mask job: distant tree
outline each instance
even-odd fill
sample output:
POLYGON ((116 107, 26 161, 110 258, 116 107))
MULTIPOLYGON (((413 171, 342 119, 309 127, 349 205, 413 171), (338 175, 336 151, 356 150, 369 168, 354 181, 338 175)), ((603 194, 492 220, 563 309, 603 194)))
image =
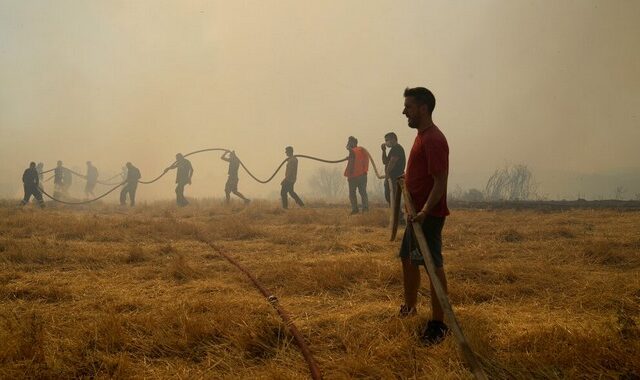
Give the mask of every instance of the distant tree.
POLYGON ((470 189, 465 191, 460 185, 456 185, 451 192, 447 193, 447 199, 450 200, 455 201, 476 202, 480 202, 484 201, 484 196, 483 192, 475 188, 470 189))
POLYGON ((484 201, 484 196, 483 192, 477 189, 473 188, 467 191, 463 194, 462 198, 464 201, 475 202, 480 202, 484 201))
POLYGON ((640 201, 640 192, 638 193, 636 193, 635 196, 635 200, 640 201))
POLYGON ((624 194, 626 193, 626 189, 622 186, 619 186, 615 188, 614 193, 614 199, 619 200, 623 200, 624 198, 624 194))
POLYGON ((520 164, 510 166, 508 165, 501 169, 497 169, 488 180, 485 188, 484 195, 485 199, 490 201, 503 200, 527 200, 535 198, 537 185, 533 179, 533 175, 526 165, 520 164))
POLYGON ((321 167, 315 172, 309 180, 309 184, 314 194, 319 197, 329 199, 334 199, 346 196, 346 179, 338 168, 333 168, 321 167))
POLYGON ((447 199, 450 200, 462 200, 462 199, 464 195, 464 191, 462 187, 458 184, 456 184, 454 188, 450 190, 450 191, 447 195, 447 199))

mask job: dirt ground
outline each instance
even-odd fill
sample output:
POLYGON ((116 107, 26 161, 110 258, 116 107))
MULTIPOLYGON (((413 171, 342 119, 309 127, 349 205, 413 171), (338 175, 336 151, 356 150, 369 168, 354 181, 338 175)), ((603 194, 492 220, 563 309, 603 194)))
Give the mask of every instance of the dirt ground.
MULTIPOLYGON (((348 208, 318 204, 306 209, 281 210, 276 203, 256 201, 246 208, 240 205, 225 207, 219 200, 203 200, 181 210, 167 202, 158 202, 131 209, 102 204, 80 207, 17 208, 14 202, 0 201, 0 378, 57 378, 80 377, 117 378, 305 378, 310 376, 305 362, 275 311, 243 274, 202 241, 207 240, 245 265, 281 301, 308 342, 325 378, 471 378, 452 336, 436 347, 422 347, 416 337, 430 314, 428 282, 423 280, 418 316, 402 319, 396 315, 403 298, 398 252, 399 241, 389 242, 388 209, 377 208, 364 215, 348 216, 348 208)), ((444 229, 444 255, 452 305, 465 333, 490 378, 639 378, 640 366, 640 212, 606 210, 535 211, 453 209, 444 229)))

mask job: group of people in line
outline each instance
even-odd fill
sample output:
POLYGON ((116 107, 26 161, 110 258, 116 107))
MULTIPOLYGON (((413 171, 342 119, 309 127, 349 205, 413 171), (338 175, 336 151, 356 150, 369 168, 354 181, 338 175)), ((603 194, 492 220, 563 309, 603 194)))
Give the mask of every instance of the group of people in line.
MULTIPOLYGON (((394 132, 385 135, 385 141, 382 145, 382 160, 385 166, 385 196, 388 203, 399 177, 403 176, 405 188, 411 196, 411 205, 415 212, 407 214, 407 224, 399 251, 402 265, 404 293, 404 302, 400 307, 399 314, 402 318, 417 314, 417 298, 420 281, 419 266, 425 265, 424 257, 416 241, 415 226, 420 226, 429 249, 430 259, 435 268, 435 273, 446 294, 447 286, 442 253, 442 232, 445 220, 449 213, 446 197, 449 166, 449 147, 445 136, 433 121, 432 116, 436 103, 433 93, 425 87, 405 88, 403 114, 407 117, 408 126, 417 131, 408 159, 394 132)), ((349 136, 346 147, 349 152, 348 162, 344 173, 348 181, 352 214, 360 213, 356 193, 360 194, 362 211, 367 211, 369 207, 366 187, 369 159, 367 151, 358 146, 358 139, 349 136)), ((450 330, 444 322, 444 312, 431 282, 431 318, 421 332, 421 341, 426 344, 435 344, 441 342, 450 330)), ((294 191, 298 163, 291 146, 284 149, 288 159, 284 178, 281 183, 282 207, 287 208, 289 195, 301 208, 305 204, 294 191)), ((184 187, 191 183, 194 170, 190 162, 179 153, 175 163, 164 171, 176 169, 176 202, 182 207, 189 203, 184 196, 184 187)), ((40 205, 44 205, 40 188, 42 184, 42 166, 32 162, 23 174, 24 194, 23 205, 29 202, 30 197, 34 196, 40 205)), ((224 153, 221 159, 229 163, 228 177, 225 187, 226 202, 232 193, 248 203, 248 199, 238 191, 238 171, 241 163, 233 151, 224 153)), ((135 194, 141 175, 139 170, 128 161, 120 200, 123 205, 128 196, 132 207, 135 203, 135 194)), ((71 174, 59 160, 54 174, 56 189, 62 192, 67 191, 71 183, 71 174)), ((88 161, 86 193, 91 196, 98 176, 97 170, 88 161)))
MULTIPOLYGON (((27 168, 23 174, 24 197, 21 204, 26 205, 32 196, 36 199, 41 208, 45 206, 42 197, 44 178, 43 180, 44 172, 43 171, 44 165, 41 161, 40 163, 31 162, 29 168, 27 168)), ((54 198, 60 198, 67 197, 73 181, 73 171, 63 166, 63 161, 57 161, 57 166, 53 169, 54 173, 52 178, 54 182, 54 198)), ((87 198, 91 197, 95 197, 94 190, 97 183, 99 174, 97 168, 92 165, 91 161, 87 161, 87 171, 85 176, 86 182, 84 191, 87 198)))
MULTIPOLYGON (((347 179, 351 206, 351 214, 360 213, 357 196, 359 192, 361 209, 364 213, 369 210, 369 204, 367 190, 367 176, 369 165, 369 153, 362 147, 358 146, 358 139, 350 135, 346 148, 349 153, 344 175, 347 179)), ((382 158, 385 168, 385 178, 390 178, 394 187, 398 177, 404 172, 405 160, 404 150, 397 140, 397 135, 392 132, 385 134, 385 141, 382 145, 382 158)), ((288 209, 290 196, 300 208, 306 206, 294 189, 297 178, 298 162, 292 146, 287 146, 284 151, 287 158, 284 178, 281 182, 281 202, 284 209, 288 209)), ((164 170, 163 174, 175 169, 176 173, 175 184, 176 204, 180 207, 186 207, 189 203, 184 194, 186 186, 191 184, 194 171, 192 164, 183 154, 177 153, 175 162, 164 170)), ((32 162, 23 175, 24 198, 21 204, 26 205, 32 196, 38 201, 39 205, 44 206, 42 199, 43 173, 43 163, 36 164, 32 162)), ((240 161, 234 151, 227 151, 219 158, 228 163, 228 176, 224 190, 226 203, 230 202, 232 193, 247 204, 251 201, 238 190, 240 161)), ((120 203, 125 206, 128 200, 131 207, 135 206, 136 192, 141 175, 140 170, 128 161, 122 169, 122 180, 124 185, 120 193, 120 203)), ((74 172, 63 166, 63 161, 58 161, 54 171, 54 198, 58 199, 68 197, 74 172)), ((99 172, 91 161, 87 161, 86 173, 83 177, 86 181, 84 192, 87 199, 95 197, 94 190, 98 182, 99 172)), ((390 184, 385 180, 385 199, 390 202, 390 184)))

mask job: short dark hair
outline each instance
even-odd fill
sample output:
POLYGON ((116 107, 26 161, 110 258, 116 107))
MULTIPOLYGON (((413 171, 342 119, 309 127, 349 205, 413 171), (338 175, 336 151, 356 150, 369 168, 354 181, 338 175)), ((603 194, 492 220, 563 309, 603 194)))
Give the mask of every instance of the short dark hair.
POLYGON ((348 141, 351 142, 355 143, 357 147, 358 142, 358 139, 353 136, 349 136, 348 141))
POLYGON ((293 153, 293 147, 291 146, 287 146, 285 149, 285 151, 292 151, 293 153))
POLYGON ((435 108, 436 102, 435 96, 433 94, 429 89, 422 87, 409 88, 407 87, 404 91, 404 97, 411 97, 415 99, 418 104, 423 105, 427 105, 430 115, 435 108))
POLYGON ((388 139, 393 139, 397 141, 398 140, 397 136, 394 132, 390 132, 386 134, 385 134, 384 138, 386 139, 390 138, 388 139))

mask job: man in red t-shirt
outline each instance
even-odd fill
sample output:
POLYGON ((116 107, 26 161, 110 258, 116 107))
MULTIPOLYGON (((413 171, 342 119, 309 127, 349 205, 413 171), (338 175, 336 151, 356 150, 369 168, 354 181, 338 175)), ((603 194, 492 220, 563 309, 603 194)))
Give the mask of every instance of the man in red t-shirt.
MULTIPOLYGON (((436 269, 436 273, 446 292, 447 282, 443 266, 441 233, 446 217, 449 213, 446 200, 449 150, 445 136, 433 122, 432 113, 435 107, 435 96, 427 89, 422 87, 406 88, 403 114, 407 117, 409 127, 417 130, 417 135, 409 155, 405 173, 405 184, 411 196, 416 215, 408 217, 409 222, 417 222, 421 224, 436 269)), ((420 276, 419 265, 424 265, 424 260, 413 235, 412 225, 408 223, 399 253, 402 260, 405 304, 401 306, 400 315, 411 315, 416 313, 417 295, 420 284, 420 276)), ((444 314, 431 283, 432 318, 422 334, 422 341, 427 344, 439 343, 449 330, 443 321, 444 314)))

